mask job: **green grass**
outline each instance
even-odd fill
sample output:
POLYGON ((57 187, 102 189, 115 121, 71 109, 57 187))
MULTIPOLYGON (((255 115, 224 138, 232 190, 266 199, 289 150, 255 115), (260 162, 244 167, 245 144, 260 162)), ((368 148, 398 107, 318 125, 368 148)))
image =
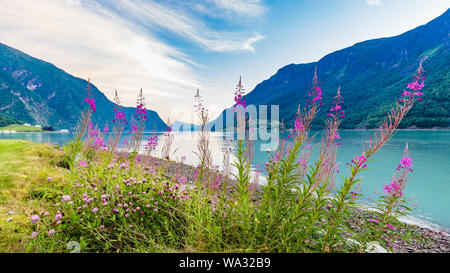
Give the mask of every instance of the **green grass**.
POLYGON ((42 132, 43 130, 43 129, 39 127, 22 125, 17 124, 13 124, 4 127, 0 127, 0 131, 4 131, 6 130, 10 131, 23 132, 42 132))
POLYGON ((41 192, 57 191, 59 186, 66 176, 67 170, 55 166, 56 159, 62 157, 62 152, 55 149, 51 145, 40 144, 19 140, 0 140, 0 252, 25 252, 29 243, 32 227, 29 222, 29 215, 39 210, 48 205, 40 200, 41 192), (52 182, 47 181, 47 177, 52 177, 52 182))

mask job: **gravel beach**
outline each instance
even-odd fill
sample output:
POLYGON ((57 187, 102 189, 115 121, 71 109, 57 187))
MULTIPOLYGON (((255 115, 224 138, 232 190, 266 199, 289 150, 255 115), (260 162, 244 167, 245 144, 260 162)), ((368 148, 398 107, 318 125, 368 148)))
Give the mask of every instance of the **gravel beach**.
MULTIPOLYGON (((450 253, 450 234, 443 231, 438 231, 415 225, 405 224, 405 227, 397 231, 402 233, 411 232, 418 235, 411 241, 399 241, 395 250, 396 253, 450 253)), ((168 173, 172 175, 185 176, 188 181, 193 181, 196 168, 187 164, 176 162, 163 160, 159 158, 153 158, 161 164, 164 161, 165 167, 168 173)), ((356 229, 363 230, 366 222, 361 219, 370 217, 371 212, 363 209, 355 209, 355 214, 361 216, 356 218, 348 220, 356 229)))

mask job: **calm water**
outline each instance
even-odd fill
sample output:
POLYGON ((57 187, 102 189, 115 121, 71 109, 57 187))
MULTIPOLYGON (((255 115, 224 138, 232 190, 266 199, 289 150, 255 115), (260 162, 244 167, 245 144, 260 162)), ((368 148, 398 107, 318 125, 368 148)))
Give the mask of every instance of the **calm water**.
MULTIPOLYGON (((402 155, 405 144, 408 143, 413 162, 413 172, 408 183, 406 194, 411 200, 413 207, 413 220, 432 227, 450 229, 450 131, 401 131, 387 144, 376 155, 368 165, 368 170, 362 173, 363 180, 362 184, 363 202, 370 205, 382 190, 382 186, 389 182, 402 155)), ((338 161, 340 165, 340 174, 345 176, 349 173, 346 163, 361 152, 362 146, 367 143, 372 131, 341 131, 341 139, 343 144, 338 155, 338 161)), ((191 152, 196 150, 195 134, 190 133, 176 133, 173 145, 175 152, 173 157, 180 159, 185 156, 185 162, 195 165, 197 157, 191 152)), ((70 134, 52 133, 18 133, 9 135, 0 134, 0 139, 23 139, 42 143, 63 144, 71 138, 70 134)), ((232 145, 231 141, 227 141, 222 133, 211 133, 211 146, 214 164, 221 165, 222 159, 222 147, 232 145)), ((261 141, 257 141, 253 167, 262 169, 267 159, 267 152, 260 150, 261 141)), ((163 142, 163 134, 159 133, 159 144, 163 142)), ((156 155, 160 155, 160 150, 156 150, 156 155)), ((313 153, 312 158, 317 155, 313 153)))

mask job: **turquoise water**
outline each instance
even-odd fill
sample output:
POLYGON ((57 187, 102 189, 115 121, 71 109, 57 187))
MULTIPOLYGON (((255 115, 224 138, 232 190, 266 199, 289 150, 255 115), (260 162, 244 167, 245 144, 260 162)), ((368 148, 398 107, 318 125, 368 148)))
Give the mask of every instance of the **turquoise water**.
MULTIPOLYGON (((362 183, 363 203, 371 204, 382 191, 382 186, 389 182, 403 154, 404 145, 408 143, 411 156, 413 160, 413 167, 414 171, 411 175, 406 190, 406 194, 410 199, 414 209, 412 213, 415 221, 420 221, 427 224, 432 224, 444 229, 450 228, 450 131, 401 131, 374 156, 374 161, 368 163, 368 170, 362 173, 362 183)), ((340 176, 349 174, 347 164, 355 155, 359 155, 364 144, 367 144, 372 131, 341 131, 341 139, 343 143, 338 154, 338 161, 340 165, 340 176)), ((180 160, 185 155, 185 162, 192 164, 197 163, 194 153, 196 144, 195 140, 196 134, 188 133, 176 133, 173 145, 174 154, 172 158, 180 160)), ((16 134, 0 134, 0 139, 23 139, 42 143, 63 144, 71 138, 71 134, 51 133, 18 133, 16 134)), ((222 147, 231 145, 229 141, 225 140, 223 133, 211 133, 211 148, 213 152, 213 160, 215 164, 220 166, 222 161, 222 147)), ((253 164, 254 168, 262 169, 267 159, 267 152, 260 150, 261 141, 256 141, 255 158, 253 164)), ((163 140, 163 135, 158 133, 160 145, 163 140)), ((157 150, 155 155, 159 155, 161 150, 157 150)), ((316 157, 313 152, 312 158, 316 157)))

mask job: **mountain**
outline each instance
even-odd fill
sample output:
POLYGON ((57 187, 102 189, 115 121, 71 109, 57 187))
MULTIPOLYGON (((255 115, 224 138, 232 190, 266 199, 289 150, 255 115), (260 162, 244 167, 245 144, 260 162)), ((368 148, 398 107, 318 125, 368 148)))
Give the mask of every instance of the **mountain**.
POLYGON ((197 131, 201 129, 201 125, 191 124, 193 123, 188 123, 180 121, 175 121, 174 123, 170 125, 171 129, 174 131, 186 132, 187 131, 197 131))
MULTIPOLYGON (((424 25, 394 37, 375 39, 358 43, 352 46, 332 53, 325 56, 317 62, 302 64, 290 64, 278 70, 276 74, 259 84, 249 93, 244 98, 247 104, 262 105, 279 105, 280 113, 280 119, 284 119, 286 127, 292 127, 299 104, 304 106, 306 102, 316 66, 323 93, 323 106, 314 124, 314 128, 321 128, 339 86, 345 103, 346 116, 342 124, 342 128, 372 128, 378 125, 405 88, 422 60, 426 78, 423 100, 416 105, 401 124, 402 128, 415 126, 420 128, 443 127, 450 127, 450 49, 449 45, 450 25, 450 8, 444 14, 424 25)), ((223 120, 223 114, 217 120, 223 120)))
MULTIPOLYGON (((0 43, 0 112, 16 119, 27 123, 66 129, 73 128, 79 119, 81 111, 86 109, 87 105, 84 99, 87 93, 87 81, 73 76, 49 63, 32 57, 20 51, 0 43)), ((114 116, 113 110, 115 104, 106 98, 94 85, 90 84, 91 93, 96 102, 96 112, 93 116, 93 121, 101 126, 107 123, 111 124, 114 116)), ((161 119, 156 112, 148 110, 147 114, 149 121, 147 125, 147 129, 164 130, 168 127, 161 119)), ((130 120, 136 108, 124 107, 126 118, 130 120)))
POLYGON ((23 124, 22 122, 4 114, 1 114, 0 112, 0 127, 9 126, 7 125, 16 124, 23 124))

